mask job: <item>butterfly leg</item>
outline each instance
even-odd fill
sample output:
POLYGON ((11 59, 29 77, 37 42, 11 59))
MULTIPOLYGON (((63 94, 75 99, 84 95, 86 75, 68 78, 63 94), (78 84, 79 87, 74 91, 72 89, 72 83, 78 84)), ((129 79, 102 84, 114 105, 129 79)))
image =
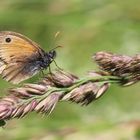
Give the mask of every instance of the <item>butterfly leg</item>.
POLYGON ((48 66, 49 68, 49 74, 52 75, 52 73, 50 65, 48 66))
POLYGON ((39 79, 38 77, 39 80, 45 77, 45 75, 43 71, 44 70, 40 70, 39 75, 39 79))
POLYGON ((58 66, 55 60, 53 60, 53 61, 55 65, 59 70, 64 70, 62 68, 58 66))

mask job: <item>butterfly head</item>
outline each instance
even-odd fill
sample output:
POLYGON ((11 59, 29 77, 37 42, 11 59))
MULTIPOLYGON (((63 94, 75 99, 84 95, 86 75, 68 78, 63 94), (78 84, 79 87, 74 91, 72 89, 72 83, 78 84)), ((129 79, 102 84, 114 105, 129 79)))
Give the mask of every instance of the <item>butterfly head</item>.
POLYGON ((43 59, 44 60, 40 63, 43 68, 47 68, 50 64, 53 60, 54 62, 54 60, 56 56, 56 51, 55 50, 51 50, 51 51, 45 53, 43 59))
POLYGON ((56 56, 56 51, 54 50, 52 50, 48 52, 48 57, 53 60, 56 56))

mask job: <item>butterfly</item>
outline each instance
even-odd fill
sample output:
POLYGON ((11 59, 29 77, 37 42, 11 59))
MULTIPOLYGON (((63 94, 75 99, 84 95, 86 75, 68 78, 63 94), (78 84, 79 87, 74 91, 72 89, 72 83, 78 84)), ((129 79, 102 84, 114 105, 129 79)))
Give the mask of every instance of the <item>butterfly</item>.
POLYGON ((25 80, 31 77, 37 73, 41 70, 48 68, 56 56, 56 51, 54 50, 48 51, 50 52, 45 52, 39 45, 23 35, 15 32, 9 31, 1 31, 0 34, 0 75, 1 75, 3 79, 14 84, 17 84, 24 80, 25 80))

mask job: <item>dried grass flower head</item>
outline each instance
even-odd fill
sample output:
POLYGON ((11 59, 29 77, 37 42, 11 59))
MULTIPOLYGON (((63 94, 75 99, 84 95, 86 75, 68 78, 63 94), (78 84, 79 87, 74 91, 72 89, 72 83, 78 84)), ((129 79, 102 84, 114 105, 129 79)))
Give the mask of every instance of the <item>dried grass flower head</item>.
POLYGON ((9 90, 8 94, 0 99, 0 126, 5 125, 5 121, 15 118, 21 118, 25 116, 29 113, 34 111, 35 112, 43 114, 50 114, 56 106, 59 101, 68 101, 76 103, 82 105, 87 105, 96 100, 100 98, 109 88, 112 83, 121 83, 121 85, 130 85, 135 83, 140 80, 140 54, 133 57, 128 56, 124 55, 119 55, 111 53, 103 52, 97 52, 93 57, 94 61, 98 64, 100 70, 96 71, 91 71, 86 75, 82 78, 68 72, 59 69, 52 72, 51 74, 45 75, 43 79, 37 83, 30 83, 24 84, 20 87, 14 88, 9 90))

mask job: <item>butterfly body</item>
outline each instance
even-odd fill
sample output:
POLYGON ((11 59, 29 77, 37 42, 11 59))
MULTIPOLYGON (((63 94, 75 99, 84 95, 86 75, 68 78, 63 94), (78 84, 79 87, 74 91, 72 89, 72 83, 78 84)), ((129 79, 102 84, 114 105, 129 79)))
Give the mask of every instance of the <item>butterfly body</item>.
POLYGON ((55 57, 56 56, 56 52, 54 51, 49 51, 51 52, 46 53, 48 52, 44 53, 43 51, 44 54, 40 57, 41 56, 37 57, 35 56, 30 59, 26 62, 26 66, 24 67, 23 71, 25 74, 30 72, 31 76, 33 74, 35 74, 39 71, 45 69, 47 69, 55 57))
POLYGON ((49 66, 56 56, 56 51, 52 50, 53 51, 46 52, 37 44, 26 37, 18 33, 6 31, 2 31, 4 32, 0 32, 0 73, 2 76, 2 78, 15 84, 16 84, 31 77, 41 70, 48 68, 49 66))

